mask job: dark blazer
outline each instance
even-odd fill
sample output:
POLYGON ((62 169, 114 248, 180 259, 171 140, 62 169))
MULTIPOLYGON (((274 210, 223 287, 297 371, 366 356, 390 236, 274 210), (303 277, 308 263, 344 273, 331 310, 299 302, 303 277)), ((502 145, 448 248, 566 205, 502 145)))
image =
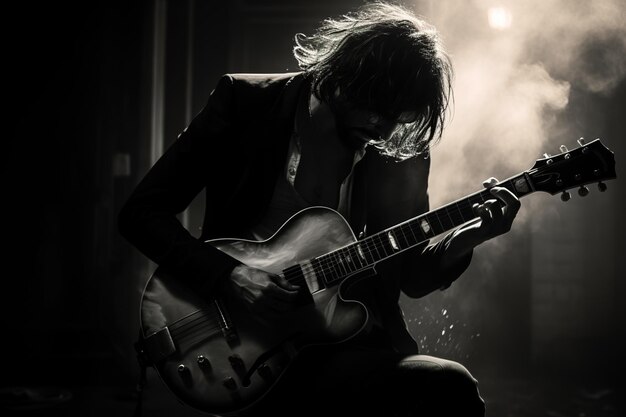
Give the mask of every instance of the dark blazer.
MULTIPOLYGON (((205 107, 150 170, 131 195, 119 214, 119 229, 124 237, 160 266, 179 273, 196 290, 208 295, 217 281, 225 279, 238 262, 201 241, 212 238, 241 236, 260 220, 269 203, 275 183, 285 164, 298 98, 309 82, 302 73, 282 74, 233 74, 223 76, 211 94, 205 107), (204 187, 206 191, 206 205, 201 240, 192 237, 177 220, 176 215, 184 210, 204 187)), ((367 225, 368 235, 428 211, 428 176, 430 160, 418 156, 398 163, 370 150, 354 169, 350 222, 357 235, 367 225)), ((410 262, 396 257, 376 267, 380 271, 374 303, 384 319, 385 331, 393 334, 394 344, 398 350, 416 351, 416 345, 406 330, 398 304, 400 293, 399 278, 409 273, 424 282, 420 296, 448 285, 462 273, 470 262, 470 256, 455 267, 444 271, 438 265, 446 243, 445 239, 437 244, 416 249, 410 262)))

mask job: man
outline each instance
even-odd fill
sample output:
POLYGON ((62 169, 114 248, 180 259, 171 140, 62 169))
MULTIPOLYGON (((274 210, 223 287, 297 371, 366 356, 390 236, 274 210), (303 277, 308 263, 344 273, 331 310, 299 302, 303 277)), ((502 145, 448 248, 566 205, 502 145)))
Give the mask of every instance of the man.
MULTIPOLYGON (((365 237, 428 211, 429 147, 441 136, 451 92, 452 68, 434 29, 402 7, 376 2, 335 20, 327 19, 314 36, 297 35, 294 53, 303 72, 290 74, 234 74, 222 76, 203 110, 138 185, 120 214, 120 230, 125 237, 159 265, 173 272, 188 286, 206 297, 227 293, 247 306, 250 314, 272 321, 293 311, 301 288, 282 277, 244 264, 202 241, 209 239, 231 237, 261 240, 270 238, 290 216, 312 205, 333 208, 345 217, 359 237, 365 237), (206 191, 206 211, 200 241, 192 237, 175 218, 204 187, 206 191)), ((492 179, 486 183, 495 198, 475 207, 476 220, 458 228, 433 244, 424 244, 376 265, 377 275, 370 279, 359 299, 367 306, 370 318, 367 329, 343 343, 302 350, 279 383, 254 409, 260 415, 372 415, 483 416, 485 408, 472 375, 459 363, 418 354, 417 345, 406 329, 398 303, 401 292, 415 299, 449 286, 469 266, 474 246, 509 230, 520 205, 518 199, 492 179)))

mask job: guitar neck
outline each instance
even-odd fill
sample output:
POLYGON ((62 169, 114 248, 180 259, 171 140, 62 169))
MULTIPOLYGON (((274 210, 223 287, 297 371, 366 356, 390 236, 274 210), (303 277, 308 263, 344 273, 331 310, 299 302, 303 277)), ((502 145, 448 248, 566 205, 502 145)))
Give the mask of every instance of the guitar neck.
MULTIPOLYGON (((435 237, 477 218, 473 210, 473 204, 481 204, 490 199, 494 198, 490 191, 485 189, 434 210, 413 218, 356 242, 316 258, 311 262, 320 271, 324 271, 324 279, 327 286, 337 284, 347 276, 359 271, 373 266, 377 263, 423 243, 435 237)), ((535 191, 527 171, 497 184, 507 189, 520 198, 535 191)))

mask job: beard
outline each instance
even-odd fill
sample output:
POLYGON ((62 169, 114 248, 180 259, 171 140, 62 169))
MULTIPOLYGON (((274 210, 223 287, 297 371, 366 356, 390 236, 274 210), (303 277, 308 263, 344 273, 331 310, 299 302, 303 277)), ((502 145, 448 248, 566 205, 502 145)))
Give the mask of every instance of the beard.
POLYGON ((377 134, 375 131, 369 130, 367 128, 363 128, 350 126, 346 123, 346 113, 340 109, 335 112, 335 125, 338 136, 342 144, 351 150, 355 151, 362 150, 367 146, 370 141, 376 138, 377 134))

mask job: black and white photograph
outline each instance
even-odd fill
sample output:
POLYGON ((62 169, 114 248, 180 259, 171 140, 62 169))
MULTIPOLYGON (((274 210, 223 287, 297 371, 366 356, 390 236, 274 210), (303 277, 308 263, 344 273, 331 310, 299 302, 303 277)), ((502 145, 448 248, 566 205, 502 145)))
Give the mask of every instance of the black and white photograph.
POLYGON ((626 156, 626 1, 616 0, 96 0, 85 2, 9 2, 4 9, 5 116, 10 128, 3 154, 4 287, 1 292, 3 365, 0 374, 0 415, 16 417, 615 417, 626 416, 626 234, 626 191, 621 162, 626 156))

